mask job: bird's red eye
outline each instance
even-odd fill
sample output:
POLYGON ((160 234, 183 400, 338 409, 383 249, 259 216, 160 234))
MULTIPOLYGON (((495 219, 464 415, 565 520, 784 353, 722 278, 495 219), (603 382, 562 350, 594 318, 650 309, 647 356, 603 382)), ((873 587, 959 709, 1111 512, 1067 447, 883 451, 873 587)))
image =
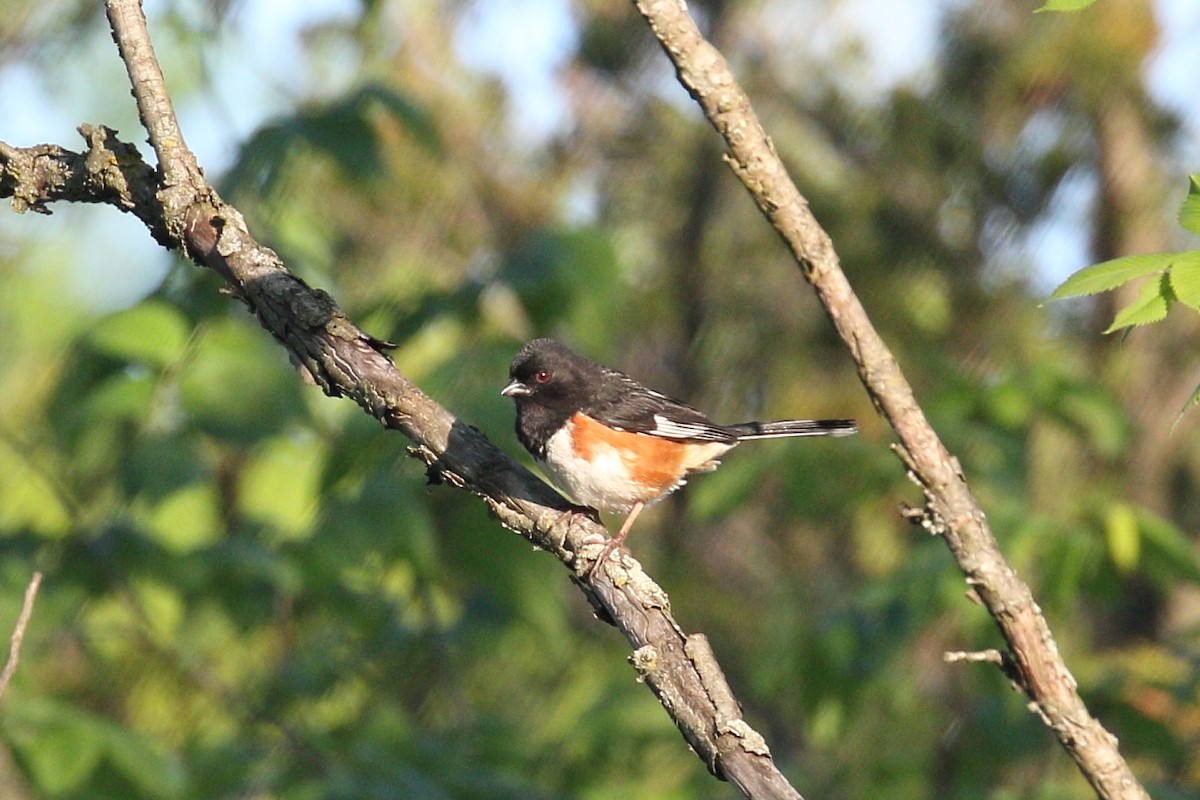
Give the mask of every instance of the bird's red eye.
POLYGON ((551 373, 546 370, 540 370, 534 374, 534 380, 538 383, 545 383, 549 381, 551 377, 551 373))

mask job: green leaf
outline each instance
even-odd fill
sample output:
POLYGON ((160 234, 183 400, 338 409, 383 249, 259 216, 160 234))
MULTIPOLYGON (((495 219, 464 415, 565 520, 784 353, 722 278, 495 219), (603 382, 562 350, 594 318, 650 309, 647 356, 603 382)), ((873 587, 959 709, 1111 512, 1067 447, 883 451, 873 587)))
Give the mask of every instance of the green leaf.
POLYGON ((79 791, 100 763, 104 750, 103 734, 91 718, 67 705, 55 701, 36 699, 11 705, 5 721, 5 732, 21 757, 40 796, 53 796, 79 791))
POLYGON ((1146 281, 1141 287, 1137 298, 1119 312, 1105 333, 1111 333, 1122 328, 1138 326, 1159 321, 1166 316, 1170 302, 1174 297, 1167 273, 1158 278, 1146 281))
POLYGON ((134 733, 112 724, 107 731, 107 750, 113 766, 138 790, 141 796, 166 800, 183 796, 187 787, 187 775, 178 759, 134 733))
POLYGON ((97 323, 87 338, 94 349, 123 360, 161 367, 174 362, 182 352, 189 334, 189 326, 177 310, 161 301, 151 300, 107 317, 97 323))
POLYGON ((1200 310, 1200 251, 1188 251, 1178 254, 1169 271, 1170 285, 1176 299, 1194 309, 1200 310))
POLYGON ((185 554, 219 541, 222 531, 218 496, 214 485, 197 483, 182 488, 166 497, 153 510, 149 517, 148 524, 156 539, 171 553, 185 554))
POLYGON ((315 518, 320 499, 319 487, 324 451, 323 443, 317 438, 277 437, 264 443, 251 457, 243 469, 239 493, 243 513, 249 518, 272 525, 280 532, 290 537, 303 535, 309 530, 315 518))
POLYGON ((106 422, 114 420, 144 421, 150 415, 155 396, 157 379, 143 370, 131 371, 118 373, 98 384, 88 396, 82 407, 88 411, 89 418, 95 422, 106 422))
POLYGON ((1178 424, 1179 420, 1190 410, 1198 404, 1200 404, 1200 385, 1198 385, 1188 400, 1180 410, 1174 424, 1178 424))
POLYGON ((1183 227, 1193 233, 1200 234, 1200 174, 1192 174, 1190 178, 1190 186, 1188 195, 1181 208, 1178 220, 1183 227))
POLYGON ((0 446, 0 512, 0 531, 13 532, 25 529, 40 536, 55 538, 70 535, 74 528, 70 509, 67 505, 67 499, 58 488, 57 475, 47 474, 33 466, 32 453, 22 450, 0 446))
POLYGON ((1047 0, 1042 7, 1035 10, 1035 13, 1048 12, 1073 12, 1083 10, 1096 1, 1094 0, 1047 0))
POLYGON ((302 409, 298 383, 281 354, 262 333, 240 320, 224 319, 207 325, 202 336, 198 337, 189 368, 181 375, 179 396, 183 407, 197 426, 209 434, 236 441, 251 441, 271 435, 302 409))
POLYGON ((1143 508, 1139 508, 1135 511, 1137 518, 1137 524, 1143 540, 1143 570, 1155 577, 1172 580, 1181 578, 1200 585, 1200 563, 1189 535, 1171 522, 1143 508))
POLYGON ((410 134, 422 145, 435 154, 442 151, 442 142, 433 117, 427 108, 413 97, 399 93, 382 84, 373 83, 363 88, 360 94, 360 104, 372 101, 383 107, 389 115, 405 127, 410 134))
POLYGON ((1110 559, 1120 572, 1127 573, 1135 569, 1138 564, 1140 549, 1140 534, 1137 516, 1132 508, 1127 504, 1118 502, 1111 505, 1105 515, 1105 531, 1110 559))
POLYGON ((200 450, 201 445, 192 437, 177 436, 165 431, 141 432, 125 451, 121 467, 121 484, 129 495, 139 495, 150 505, 160 502, 180 489, 205 480, 210 474, 200 450))
POLYGON ((1128 256, 1107 261, 1088 267, 1073 274, 1053 292, 1049 299, 1054 300, 1099 293, 1113 289, 1133 279, 1168 269, 1179 254, 1174 253, 1159 253, 1128 256))
POLYGON ((356 103, 346 103, 297 117, 294 124, 296 134, 319 151, 329 155, 348 176, 358 179, 367 179, 384 175, 385 169, 381 141, 375 128, 362 114, 356 103))
POLYGON ((1119 457, 1129 445, 1133 435, 1124 408, 1106 393, 1092 386, 1076 386, 1063 390, 1061 395, 1054 399, 1057 412, 1065 422, 1082 433, 1091 447, 1095 448, 1099 454, 1105 458, 1114 459, 1119 457))

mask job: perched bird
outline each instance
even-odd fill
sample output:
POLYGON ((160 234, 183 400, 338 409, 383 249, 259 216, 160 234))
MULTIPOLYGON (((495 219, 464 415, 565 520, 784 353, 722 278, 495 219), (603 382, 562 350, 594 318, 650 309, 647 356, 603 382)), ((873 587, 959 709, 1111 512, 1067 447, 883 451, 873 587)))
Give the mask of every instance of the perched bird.
POLYGON ((641 510, 682 486, 690 474, 715 470, 721 456, 744 440, 807 436, 842 436, 856 433, 856 423, 849 419, 790 420, 722 425, 711 422, 697 409, 647 388, 622 372, 599 365, 556 341, 544 338, 533 340, 520 349, 509 368, 510 381, 500 392, 516 401, 516 435, 554 484, 575 501, 600 510, 627 514, 623 524, 593 564, 592 571, 624 540, 641 510))

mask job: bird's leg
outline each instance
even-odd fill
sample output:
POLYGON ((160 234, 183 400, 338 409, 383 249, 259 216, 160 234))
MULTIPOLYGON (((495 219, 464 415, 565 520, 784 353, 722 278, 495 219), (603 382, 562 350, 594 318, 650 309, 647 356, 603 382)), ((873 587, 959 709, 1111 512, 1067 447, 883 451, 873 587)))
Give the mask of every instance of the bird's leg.
POLYGON ((646 504, 639 500, 633 506, 618 532, 604 546, 601 552, 593 562, 587 573, 590 579, 600 565, 605 561, 613 550, 621 546, 625 540, 634 522, 646 504))

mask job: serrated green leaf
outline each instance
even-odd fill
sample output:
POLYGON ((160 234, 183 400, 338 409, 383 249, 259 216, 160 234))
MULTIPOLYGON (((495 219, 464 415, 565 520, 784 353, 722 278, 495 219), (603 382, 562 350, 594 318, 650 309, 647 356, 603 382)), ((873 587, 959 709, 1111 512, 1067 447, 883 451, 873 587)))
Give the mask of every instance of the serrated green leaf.
POLYGON ((1048 12, 1071 12, 1083 10, 1096 1, 1094 0, 1047 0, 1042 7, 1035 10, 1035 13, 1048 12))
POLYGON ((1200 234, 1200 174, 1192 174, 1190 178, 1190 186, 1188 195, 1181 208, 1178 220, 1183 227, 1193 233, 1200 234))
POLYGON ((173 363, 181 354, 189 335, 187 323, 176 309, 162 301, 150 300, 107 317, 97 323, 88 335, 88 341, 96 350, 123 360, 160 367, 173 363))
POLYGON ((1159 278, 1146 281, 1141 287, 1137 298, 1119 312, 1105 333, 1111 333, 1122 328, 1138 326, 1158 322, 1166 316, 1173 295, 1167 275, 1163 274, 1159 278))
POLYGON ((1171 287, 1177 300, 1194 309, 1200 310, 1200 251, 1188 251, 1178 254, 1168 273, 1171 287))
POLYGON ((1049 299, 1054 300, 1099 293, 1113 289, 1133 279, 1167 269, 1178 254, 1170 253, 1159 253, 1128 256, 1107 261, 1088 267, 1073 274, 1053 292, 1049 299))

